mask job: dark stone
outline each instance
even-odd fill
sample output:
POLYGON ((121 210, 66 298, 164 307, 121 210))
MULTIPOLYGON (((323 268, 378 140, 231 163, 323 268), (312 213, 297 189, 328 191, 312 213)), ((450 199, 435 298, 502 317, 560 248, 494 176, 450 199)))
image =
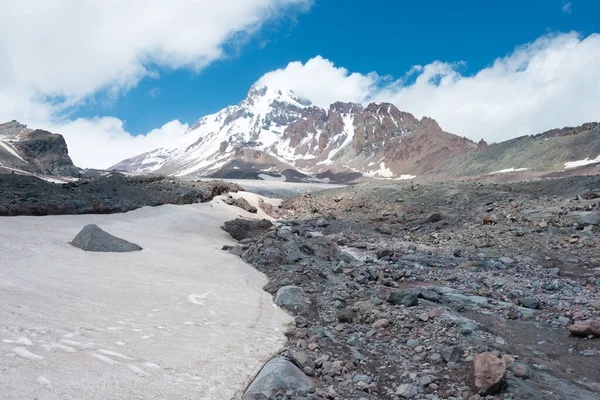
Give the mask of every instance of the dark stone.
POLYGON ((304 290, 300 287, 288 285, 289 286, 282 286, 277 292, 275 298, 275 304, 291 312, 298 313, 303 313, 308 310, 309 306, 304 290))
POLYGON ((392 291, 389 295, 387 300, 391 303, 397 305, 403 305, 407 307, 412 307, 418 305, 418 301, 417 297, 413 294, 409 292, 403 291, 392 291))
POLYGON ((540 301, 534 298, 528 297, 529 298, 525 298, 519 299, 519 304, 524 307, 526 308, 533 309, 538 309, 540 306, 540 301))
POLYGON ((241 240, 247 238, 253 238, 267 232, 273 225, 270 221, 265 219, 261 220, 254 220, 237 219, 225 222, 222 229, 229 233, 235 240, 241 240))
POLYGON ((427 222, 430 223, 435 223, 441 221, 443 218, 441 214, 439 213, 433 213, 427 218, 427 222))
POLYGON ((342 310, 338 313, 338 318, 339 322, 345 323, 349 323, 352 322, 355 316, 355 312, 351 309, 347 308, 342 310))
POLYGON ((142 250, 142 248, 136 244, 132 243, 120 238, 114 236, 104 231, 96 225, 91 224, 85 226, 75 238, 69 243, 72 245, 86 251, 101 252, 129 252, 142 250))
POLYGON ((250 385, 244 394, 241 400, 264 400, 285 398, 288 393, 292 395, 292 398, 297 398, 300 393, 309 391, 313 386, 312 381, 299 368, 289 361, 281 357, 276 357, 268 362, 250 385))
POLYGON ((441 349, 440 354, 443 360, 447 362, 458 362, 461 360, 462 350, 459 346, 452 346, 441 349))
POLYGON ((391 257, 394 255, 394 251, 390 249, 380 249, 382 250, 378 250, 376 254, 377 259, 383 259, 381 258, 391 257))
POLYGON ((431 290, 427 290, 427 289, 421 291, 420 296, 426 300, 434 302, 438 302, 440 299, 440 298, 439 294, 431 290))

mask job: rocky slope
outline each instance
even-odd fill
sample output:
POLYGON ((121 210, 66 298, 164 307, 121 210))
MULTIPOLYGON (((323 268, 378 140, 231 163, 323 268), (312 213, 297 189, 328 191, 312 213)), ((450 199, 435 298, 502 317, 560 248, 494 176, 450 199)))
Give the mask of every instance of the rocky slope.
POLYGON ((484 175, 512 169, 526 173, 533 173, 545 171, 559 171, 589 164, 596 160, 596 165, 600 165, 600 123, 587 123, 580 126, 557 129, 534 135, 520 137, 493 145, 483 145, 476 149, 449 158, 439 173, 446 177, 455 177, 484 175))
POLYGON ((600 392, 600 291, 600 176, 590 176, 511 183, 445 182, 429 183, 373 182, 291 198, 272 212, 283 218, 274 224, 236 220, 223 227, 241 242, 230 250, 269 276, 271 282, 265 289, 274 295, 275 302, 295 316, 296 325, 288 334, 289 342, 276 361, 294 364, 265 386, 264 375, 248 389, 248 398, 289 398, 361 400, 382 399, 565 399, 594 400, 600 392), (265 397, 253 397, 259 389, 265 397))
POLYGON ((256 177, 261 174, 281 173, 286 170, 295 171, 299 179, 301 174, 339 181, 351 174, 382 178, 391 178, 431 169, 441 168, 446 158, 478 147, 475 143, 443 131, 435 121, 426 117, 420 120, 408 113, 400 111, 393 104, 373 103, 366 107, 353 103, 334 103, 327 109, 317 107, 290 91, 254 86, 240 104, 200 119, 179 141, 159 149, 121 162, 111 168, 135 173, 154 172, 179 176, 215 175, 221 177, 256 177), (416 162, 428 167, 415 169, 416 162))
POLYGON ((80 173, 78 168, 74 166, 68 154, 67 144, 62 136, 38 129, 33 130, 15 120, 7 123, 0 124, 0 168, 0 172, 23 171, 35 174, 74 177, 78 177, 80 173))

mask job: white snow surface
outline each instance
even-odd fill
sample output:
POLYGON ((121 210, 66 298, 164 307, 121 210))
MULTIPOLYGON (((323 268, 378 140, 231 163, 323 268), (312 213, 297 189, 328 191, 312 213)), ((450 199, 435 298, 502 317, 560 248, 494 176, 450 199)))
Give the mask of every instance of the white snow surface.
POLYGON ((594 159, 589 160, 589 157, 582 160, 573 161, 565 163, 565 169, 573 168, 587 165, 596 163, 600 163, 600 155, 594 159))
POLYGON ((10 144, 5 142, 2 140, 0 140, 0 146, 1 146, 11 154, 16 157, 23 161, 25 161, 16 151, 10 144))
MULTIPOLYGON (((0 365, 9 366, 0 375, 3 400, 40 399, 193 399, 220 400, 238 397, 246 384, 261 367, 285 342, 284 327, 292 318, 273 304, 271 296, 262 290, 267 277, 242 262, 240 258, 220 250, 222 244, 234 244, 230 236, 219 228, 223 222, 238 216, 255 217, 236 207, 227 206, 218 198, 209 203, 181 206, 147 207, 123 214, 32 217, 5 217, 0 220, 0 365), (108 232, 143 246, 143 251, 128 253, 98 253, 81 251, 68 243, 85 224, 95 223, 108 232)), ((256 204, 260 197, 250 194, 237 194, 256 204)))
POLYGON ((514 172, 519 172, 527 170, 529 168, 519 168, 515 169, 514 167, 510 167, 512 168, 504 169, 500 170, 489 173, 489 175, 494 174, 498 174, 514 172))

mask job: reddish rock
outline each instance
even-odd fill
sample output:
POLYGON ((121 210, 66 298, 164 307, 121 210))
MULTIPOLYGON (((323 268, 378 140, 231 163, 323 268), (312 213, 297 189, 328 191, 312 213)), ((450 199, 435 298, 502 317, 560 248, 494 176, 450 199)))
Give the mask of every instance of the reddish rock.
POLYGON ((482 221, 484 225, 487 224, 488 224, 492 225, 497 223, 497 221, 491 216, 487 214, 483 216, 482 221))
POLYGON ((475 356, 473 361, 472 382, 472 387, 475 392, 482 395, 488 395, 496 393, 500 388, 506 372, 506 363, 491 353, 482 353, 475 356))
POLYGON ((585 321, 578 321, 572 325, 568 327, 568 329, 572 335, 577 336, 584 336, 592 335, 596 337, 600 337, 600 321, 587 320, 585 321))
POLYGON ((390 322, 388 321, 390 320, 383 318, 385 319, 380 319, 376 321, 372 324, 372 327, 375 329, 384 329, 388 327, 390 322))

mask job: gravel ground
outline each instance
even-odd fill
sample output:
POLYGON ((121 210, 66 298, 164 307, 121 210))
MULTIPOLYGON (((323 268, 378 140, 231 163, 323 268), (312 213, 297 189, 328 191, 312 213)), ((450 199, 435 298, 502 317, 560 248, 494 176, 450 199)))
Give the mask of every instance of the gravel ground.
POLYGON ((267 290, 275 296, 275 302, 296 316, 296 327, 289 334, 288 346, 281 354, 315 381, 313 390, 282 390, 271 398, 392 399, 596 399, 600 397, 600 291, 600 175, 510 183, 446 182, 373 182, 287 199, 280 208, 268 210, 281 219, 231 250, 269 276, 267 290))

